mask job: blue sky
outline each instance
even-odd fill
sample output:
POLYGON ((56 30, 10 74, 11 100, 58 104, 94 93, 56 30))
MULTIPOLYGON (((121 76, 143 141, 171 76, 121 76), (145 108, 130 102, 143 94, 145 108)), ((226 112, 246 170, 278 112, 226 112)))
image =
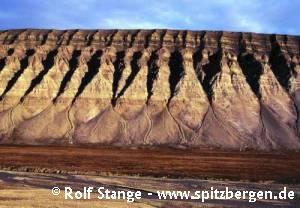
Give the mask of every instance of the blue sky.
POLYGON ((47 28, 66 29, 71 28, 96 29, 142 29, 165 28, 176 29, 209 30, 246 31, 263 33, 300 34, 300 0, 122 0, 33 0, 1 0, 0 5, 0 29, 27 28, 47 28))

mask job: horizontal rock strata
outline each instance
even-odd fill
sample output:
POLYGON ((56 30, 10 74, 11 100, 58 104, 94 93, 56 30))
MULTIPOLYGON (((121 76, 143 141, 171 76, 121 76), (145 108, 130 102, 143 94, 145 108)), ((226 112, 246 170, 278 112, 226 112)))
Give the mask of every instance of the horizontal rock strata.
POLYGON ((91 145, 146 146, 203 147, 247 150, 300 149, 300 123, 299 119, 300 105, 300 36, 271 35, 244 33, 197 31, 154 30, 9 30, 0 32, 0 144, 52 145, 91 145))

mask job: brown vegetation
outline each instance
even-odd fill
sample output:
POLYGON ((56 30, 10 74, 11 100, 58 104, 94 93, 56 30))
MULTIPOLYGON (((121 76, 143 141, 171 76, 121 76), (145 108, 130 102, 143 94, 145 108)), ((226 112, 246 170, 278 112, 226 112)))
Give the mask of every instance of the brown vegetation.
POLYGON ((143 149, 102 148, 80 147, 56 147, 0 146, 0 163, 2 169, 11 170, 32 171, 54 173, 71 173, 97 175, 109 174, 126 175, 156 176, 178 177, 206 178, 262 181, 274 180, 282 182, 300 182, 300 153, 293 152, 285 153, 269 153, 213 151, 209 150, 188 150, 162 149, 157 150, 143 149))

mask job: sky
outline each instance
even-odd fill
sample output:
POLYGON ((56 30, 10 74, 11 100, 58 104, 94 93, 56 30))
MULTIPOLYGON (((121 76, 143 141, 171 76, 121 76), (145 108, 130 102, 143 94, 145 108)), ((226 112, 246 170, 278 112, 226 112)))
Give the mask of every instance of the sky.
POLYGON ((240 31, 263 33, 270 33, 289 34, 300 35, 300 0, 47 0, 0 0, 0 29, 40 28, 53 29, 120 29, 153 29, 157 28, 170 29, 211 30, 240 31))

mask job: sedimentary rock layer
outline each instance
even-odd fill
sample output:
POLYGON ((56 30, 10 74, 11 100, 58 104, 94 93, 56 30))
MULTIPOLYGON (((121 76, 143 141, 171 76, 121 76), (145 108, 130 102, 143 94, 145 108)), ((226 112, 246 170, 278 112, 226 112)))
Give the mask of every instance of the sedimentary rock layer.
POLYGON ((300 95, 300 38, 296 36, 203 31, 145 30, 9 30, 0 32, 0 144, 69 145, 98 144, 132 146, 167 146, 206 147, 230 149, 253 149, 260 150, 283 149, 300 149, 299 127, 300 95))

